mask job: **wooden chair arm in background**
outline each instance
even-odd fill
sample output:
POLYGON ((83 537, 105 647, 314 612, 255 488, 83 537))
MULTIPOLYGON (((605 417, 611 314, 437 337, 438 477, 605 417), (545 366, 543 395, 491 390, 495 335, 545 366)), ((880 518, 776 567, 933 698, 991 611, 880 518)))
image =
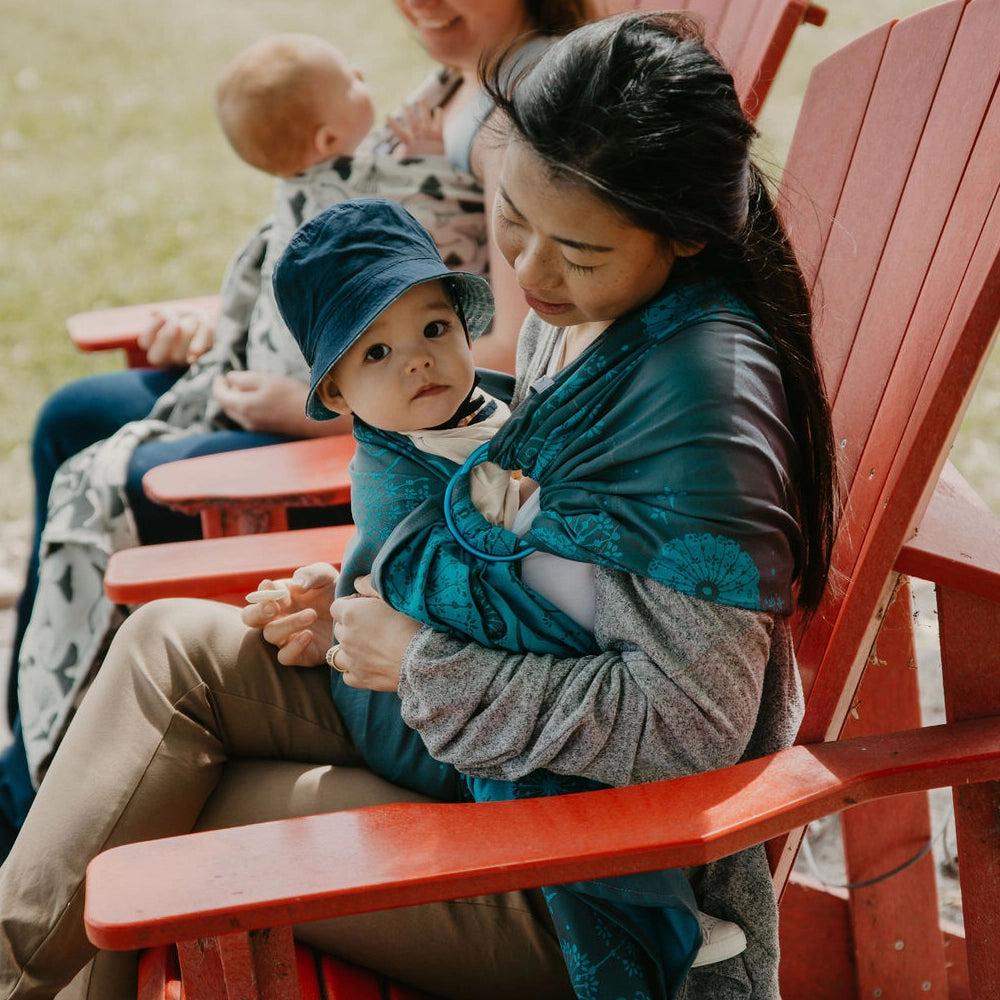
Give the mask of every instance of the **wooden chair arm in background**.
POLYGON ((81 312, 70 316, 66 321, 67 331, 76 348, 84 352, 94 352, 120 348, 125 352, 129 367, 148 367, 145 353, 137 344, 138 335, 147 325, 154 311, 160 309, 185 308, 199 309, 216 317, 219 309, 219 295, 205 296, 140 304, 81 312))
POLYGON ((143 489, 150 498, 175 510, 201 517, 203 537, 208 538, 288 529, 287 507, 348 505, 350 501, 350 482, 348 465, 355 451, 354 439, 349 433, 169 462, 151 469, 143 476, 143 489))

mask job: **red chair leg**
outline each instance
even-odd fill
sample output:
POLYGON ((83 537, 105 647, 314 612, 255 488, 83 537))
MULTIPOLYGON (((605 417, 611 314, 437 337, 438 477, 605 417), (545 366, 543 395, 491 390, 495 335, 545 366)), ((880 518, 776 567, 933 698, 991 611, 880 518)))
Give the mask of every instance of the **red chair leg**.
MULTIPOLYGON (((1000 861, 1000 782, 989 782, 957 788, 954 797, 957 840, 971 992, 977 1000, 1000 997, 1000 861)), ((983 599, 939 586, 937 594, 946 713, 950 722, 1000 713, 1000 606, 983 599)))
MULTIPOLYGON (((848 810, 840 816, 848 883, 853 885, 879 879, 848 892, 859 997, 919 997, 948 1000, 949 992, 933 855, 929 850, 921 859, 886 879, 879 878, 912 860, 929 843, 932 835, 929 802, 926 791, 883 799, 848 810)), ((843 735, 850 738, 921 725, 920 693, 913 640, 910 589, 904 577, 887 611, 843 735)))

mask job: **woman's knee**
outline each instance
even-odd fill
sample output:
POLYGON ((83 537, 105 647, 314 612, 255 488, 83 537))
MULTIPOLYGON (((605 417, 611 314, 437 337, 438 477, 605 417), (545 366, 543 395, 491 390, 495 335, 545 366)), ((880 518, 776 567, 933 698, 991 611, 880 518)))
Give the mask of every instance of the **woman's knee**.
POLYGON ((180 598, 153 601, 141 606, 126 619, 113 640, 99 675, 108 678, 104 683, 121 683, 122 675, 131 676, 133 686, 139 677, 144 677, 165 694, 176 689, 186 690, 205 682, 211 683, 214 677, 227 669, 236 658, 248 631, 240 619, 238 608, 212 601, 180 598))

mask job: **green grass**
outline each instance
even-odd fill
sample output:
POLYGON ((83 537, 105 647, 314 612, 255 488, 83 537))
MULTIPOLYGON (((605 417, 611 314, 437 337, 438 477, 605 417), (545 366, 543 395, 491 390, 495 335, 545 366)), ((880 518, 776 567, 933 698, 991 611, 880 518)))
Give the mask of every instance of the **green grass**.
MULTIPOLYGON (((364 72, 382 112, 389 110, 426 72, 428 65, 389 0, 126 0, 59 0, 58 4, 0 0, 0 233, 6 253, 0 273, 0 351, 4 360, 0 394, 0 520, 22 519, 29 511, 30 483, 27 446, 37 408, 51 390, 73 377, 121 365, 118 356, 77 355, 64 334, 65 316, 80 310, 217 290, 226 261, 270 203, 270 181, 237 160, 219 134, 212 113, 213 84, 222 65, 250 42, 273 31, 311 31, 337 42, 364 72)), ((872 26, 928 5, 912 0, 826 0, 831 13, 824 28, 801 27, 762 117, 766 153, 779 164, 787 146, 809 70, 819 59, 872 26)), ((991 365, 973 402, 955 450, 956 463, 999 511, 1000 483, 992 474, 999 457, 993 418, 1000 386, 1000 373, 991 365)))

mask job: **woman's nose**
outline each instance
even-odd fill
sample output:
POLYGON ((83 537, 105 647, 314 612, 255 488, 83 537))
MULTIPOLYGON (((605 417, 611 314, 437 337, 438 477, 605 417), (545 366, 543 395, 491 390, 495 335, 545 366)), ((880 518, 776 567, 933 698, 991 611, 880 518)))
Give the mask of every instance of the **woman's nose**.
POLYGON ((523 246, 515 259, 514 268, 519 283, 523 288, 540 290, 554 285, 553 272, 548 256, 540 246, 534 241, 530 241, 523 246))

